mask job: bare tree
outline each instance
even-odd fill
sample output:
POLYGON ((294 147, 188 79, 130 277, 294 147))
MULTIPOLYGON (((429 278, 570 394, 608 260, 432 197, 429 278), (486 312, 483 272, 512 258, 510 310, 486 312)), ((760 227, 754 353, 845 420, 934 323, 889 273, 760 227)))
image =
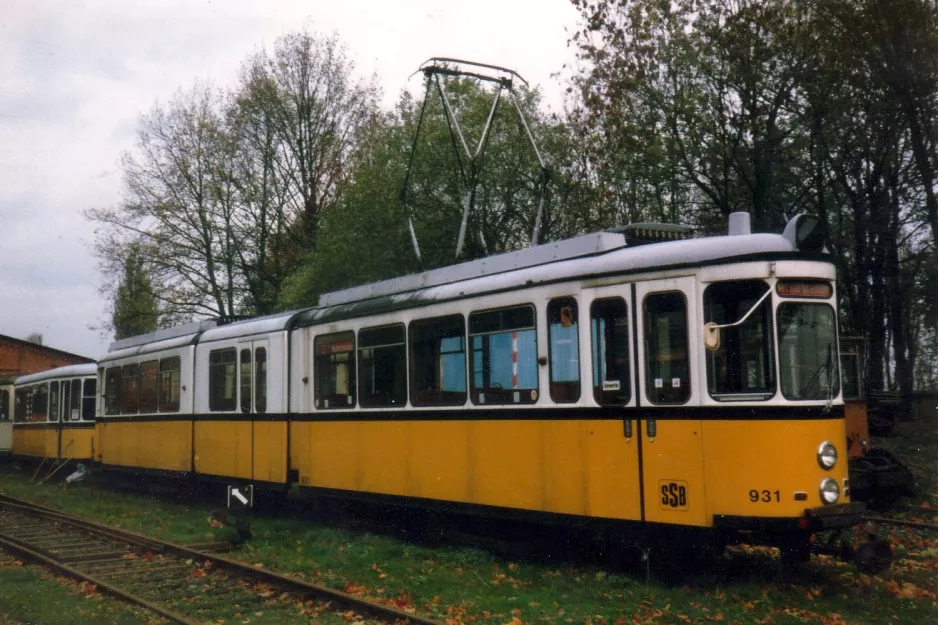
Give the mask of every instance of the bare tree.
POLYGON ((315 243, 318 215, 334 202, 350 175, 346 163, 355 145, 362 126, 376 114, 379 91, 374 78, 356 81, 353 77, 354 66, 336 35, 323 36, 305 31, 284 36, 276 42, 272 53, 262 52, 251 59, 246 70, 250 99, 268 115, 266 119, 276 133, 277 145, 274 162, 279 176, 289 184, 289 191, 284 198, 291 203, 298 228, 290 230, 298 243, 310 247, 315 243))
MULTIPOLYGON (((354 81, 351 64, 336 37, 323 37, 305 32, 278 39, 272 54, 262 52, 246 61, 239 86, 227 96, 205 84, 177 94, 166 106, 157 106, 140 120, 136 148, 123 156, 125 198, 120 207, 90 210, 85 216, 99 224, 96 246, 106 284, 116 284, 129 247, 134 246, 160 304, 162 324, 196 316, 224 316, 273 312, 283 280, 294 271, 314 244, 318 214, 332 204, 349 177, 346 165, 362 124, 375 114, 377 89, 373 81, 354 81)), ((112 286, 103 289, 112 300, 116 295, 112 286)))
POLYGON ((199 315, 232 315, 240 284, 235 273, 233 247, 229 171, 226 159, 226 142, 218 113, 219 94, 209 86, 198 86, 191 91, 177 94, 165 108, 158 106, 141 119, 135 152, 123 155, 125 200, 118 208, 88 210, 87 217, 101 224, 96 245, 103 268, 124 266, 120 260, 129 246, 136 245, 142 263, 153 280, 155 294, 172 318, 199 315))

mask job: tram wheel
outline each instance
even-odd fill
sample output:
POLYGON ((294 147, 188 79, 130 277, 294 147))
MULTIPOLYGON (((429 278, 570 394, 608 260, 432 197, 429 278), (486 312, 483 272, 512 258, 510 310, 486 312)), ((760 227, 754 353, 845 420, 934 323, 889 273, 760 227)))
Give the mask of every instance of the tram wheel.
POLYGON ((869 574, 875 574, 887 569, 890 565, 892 560, 892 551, 891 547, 887 541, 875 538, 861 545, 855 552, 854 560, 857 567, 861 572, 869 574))
POLYGON ((806 541, 794 541, 780 546, 780 558, 783 571, 786 574, 797 570, 810 560, 811 548, 810 542, 806 541))

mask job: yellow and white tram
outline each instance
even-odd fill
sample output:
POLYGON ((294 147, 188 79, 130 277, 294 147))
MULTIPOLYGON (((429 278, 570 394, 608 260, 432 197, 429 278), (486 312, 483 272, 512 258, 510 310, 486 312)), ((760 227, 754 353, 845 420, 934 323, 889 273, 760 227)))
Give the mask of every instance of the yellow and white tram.
POLYGON ((324 492, 580 523, 597 522, 628 535, 649 529, 681 528, 706 532, 723 541, 755 536, 804 556, 812 532, 855 524, 862 507, 850 503, 846 458, 839 458, 845 435, 838 366, 835 270, 825 252, 823 228, 815 218, 800 215, 780 234, 752 234, 745 214, 733 214, 728 236, 682 240, 680 229, 646 225, 588 235, 322 296, 316 308, 222 326, 170 330, 116 344, 100 364, 99 460, 104 466, 176 472, 314 489, 324 492))
POLYGON ((15 384, 13 435, 13 458, 25 458, 54 460, 92 460, 95 452, 95 409, 97 386, 96 366, 92 363, 67 366, 18 377, 15 384))
POLYGON ((12 423, 14 392, 14 388, 13 377, 5 378, 0 378, 0 461, 8 461, 12 455, 12 423))

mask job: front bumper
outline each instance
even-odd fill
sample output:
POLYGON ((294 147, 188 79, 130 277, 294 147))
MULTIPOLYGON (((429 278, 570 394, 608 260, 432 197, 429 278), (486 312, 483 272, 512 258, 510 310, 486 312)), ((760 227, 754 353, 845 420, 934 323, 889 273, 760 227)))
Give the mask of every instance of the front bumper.
POLYGON ((856 502, 851 502, 806 509, 801 517, 766 517, 727 515, 713 515, 713 526, 719 529, 758 533, 785 533, 794 531, 807 532, 815 532, 830 529, 849 527, 859 522, 865 510, 865 504, 856 502))

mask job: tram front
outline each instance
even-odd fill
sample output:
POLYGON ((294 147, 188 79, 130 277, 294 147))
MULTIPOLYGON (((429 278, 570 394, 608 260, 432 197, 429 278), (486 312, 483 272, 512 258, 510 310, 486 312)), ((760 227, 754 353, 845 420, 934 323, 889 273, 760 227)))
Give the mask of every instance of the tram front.
POLYGON ((751 264, 762 268, 749 277, 741 265, 737 279, 708 281, 703 290, 703 334, 708 403, 722 416, 703 422, 706 490, 714 527, 724 531, 729 540, 762 543, 780 547, 786 565, 807 560, 812 550, 853 557, 859 567, 870 572, 887 567, 892 556, 887 542, 875 540, 851 551, 849 529, 859 521, 865 507, 850 500, 844 416, 839 367, 835 268, 824 253, 824 232, 816 218, 800 216, 791 221, 783 236, 791 241, 794 252, 751 264), (823 548, 812 538, 817 532, 834 530, 823 548))

